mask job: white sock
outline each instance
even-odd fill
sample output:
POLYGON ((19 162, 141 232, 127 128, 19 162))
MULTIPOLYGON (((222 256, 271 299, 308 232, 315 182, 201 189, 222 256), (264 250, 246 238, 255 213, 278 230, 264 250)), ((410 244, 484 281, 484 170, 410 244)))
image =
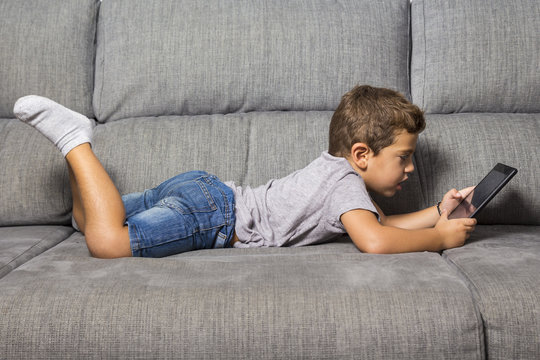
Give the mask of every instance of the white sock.
POLYGON ((20 98, 15 104, 14 109, 14 113, 17 118, 35 128, 56 145, 65 157, 72 149, 79 145, 86 143, 91 143, 94 125, 94 121, 89 119, 83 115, 73 111, 47 98, 34 95, 30 95, 20 98))

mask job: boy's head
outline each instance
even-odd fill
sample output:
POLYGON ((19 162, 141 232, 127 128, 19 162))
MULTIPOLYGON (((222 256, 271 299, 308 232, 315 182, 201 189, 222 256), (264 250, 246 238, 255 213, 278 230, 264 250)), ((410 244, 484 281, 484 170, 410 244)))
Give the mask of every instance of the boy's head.
POLYGON ((348 158, 352 147, 356 143, 363 143, 368 145, 376 156, 382 149, 391 145, 395 142, 395 136, 404 130, 411 134, 419 134, 425 127, 425 121, 423 113, 417 106, 409 102, 404 96, 397 92, 389 89, 372 87, 366 85, 355 87, 344 95, 331 120, 329 132, 329 153, 334 156, 348 158))

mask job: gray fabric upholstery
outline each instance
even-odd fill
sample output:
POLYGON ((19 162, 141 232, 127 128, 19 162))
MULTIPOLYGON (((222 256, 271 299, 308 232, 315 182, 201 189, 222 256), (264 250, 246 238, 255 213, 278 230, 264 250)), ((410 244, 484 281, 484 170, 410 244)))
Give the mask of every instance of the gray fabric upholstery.
MULTIPOLYGON (((307 165, 328 148, 328 127, 333 112, 257 112, 244 114, 156 117, 148 118, 131 118, 98 126, 95 132, 94 149, 117 185, 122 194, 152 187, 178 173, 196 169, 204 170, 215 174, 225 181, 230 180, 243 185, 256 186, 264 184, 271 179, 283 177, 307 165)), ((426 203, 417 170, 404 185, 404 190, 391 199, 373 195, 387 214, 417 211, 426 203)))
POLYGON ((328 126, 332 112, 255 112, 244 114, 154 117, 150 118, 130 118, 98 126, 95 131, 94 142, 94 149, 122 193, 137 191, 153 186, 179 173, 191 170, 204 170, 215 174, 224 181, 231 180, 237 183, 255 186, 263 184, 271 179, 281 177, 306 165, 320 155, 327 148, 328 126), (292 152, 296 156, 289 156, 292 152))
POLYGON ((397 354, 404 359, 431 359, 435 356, 448 359, 481 359, 483 354, 482 323, 468 289, 438 254, 428 253, 382 256, 362 254, 349 242, 294 249, 226 249, 194 252, 164 259, 126 259, 107 261, 90 258, 80 234, 75 234, 48 252, 18 268, 2 279, 0 299, 0 337, 0 352, 9 358, 24 358, 36 353, 56 354, 57 358, 210 358, 259 359, 284 358, 388 358, 397 354), (6 330, 11 322, 18 322, 19 326, 6 330), (25 316, 31 308, 33 317, 25 316))
POLYGON ((520 171, 479 215, 479 222, 485 224, 531 224, 540 225, 540 170, 538 161, 540 145, 540 114, 456 114, 452 115, 427 115, 427 129, 419 137, 416 154, 417 168, 424 197, 427 201, 424 206, 435 205, 449 189, 454 187, 458 189, 476 185, 498 161, 514 167, 520 171))
POLYGON ((2 201, 0 201, 0 226, 51 224, 68 224, 71 207, 71 197, 68 174, 62 155, 52 144, 35 130, 17 120, 0 119, 0 182, 0 192, 2 201))
POLYGON ((283 177, 296 170, 303 168, 319 156, 324 151, 328 149, 328 127, 333 112, 271 112, 269 113, 250 114, 250 133, 246 173, 242 183, 245 185, 256 186, 264 184, 270 179, 283 177))
POLYGON ((475 0, 414 0, 412 4, 412 33, 413 49, 412 54, 411 89, 413 101, 430 113, 473 112, 540 112, 540 56, 540 2, 536 0, 516 0, 509 2, 505 0, 480 1, 475 0))
POLYGON ((295 0, 272 1, 246 0, 223 3, 214 1, 209 2, 166 0, 118 0, 103 2, 100 13, 96 67, 95 113, 101 122, 136 116, 200 114, 281 110, 334 110, 341 95, 358 82, 393 88, 408 94, 409 0, 347 0, 338 2, 295 0))
POLYGON ((51 248, 72 234, 74 230, 70 227, 50 226, 25 226, 23 227, 0 227, 0 278, 1 278, 17 267, 45 251, 51 248))
POLYGON ((92 100, 94 69, 96 20, 99 0, 52 0, 48 1, 30 0, 2 0, 0 4, 1 19, 0 24, 0 117, 13 117, 13 104, 21 96, 32 94, 47 96, 71 108, 88 116, 92 116, 92 100))
POLYGON ((240 0, 234 1, 150 0, 3 0, 0 9, 0 359, 226 358, 233 359, 307 358, 414 359, 539 359, 540 233, 536 225, 540 225, 540 181, 539 4, 537 0, 412 0, 388 0, 240 0), (199 168, 244 185, 256 186, 305 166, 327 148, 329 120, 342 94, 354 85, 364 83, 398 89, 428 111, 427 128, 420 137, 414 159, 416 169, 400 193, 392 199, 375 198, 387 214, 403 213, 434 205, 452 187, 474 186, 497 161, 517 167, 520 172, 478 219, 482 224, 464 247, 438 253, 421 252, 399 255, 371 255, 360 253, 346 236, 336 243, 300 248, 248 249, 221 249, 191 252, 163 259, 133 259, 101 260, 90 257, 83 235, 64 225, 70 224, 71 198, 65 161, 55 147, 31 128, 11 118, 14 99, 29 92, 44 95, 99 120, 93 147, 123 194, 149 188, 178 173, 199 168))
POLYGON ((445 251, 444 256, 459 272, 467 282, 481 312, 485 330, 487 359, 536 359, 540 353, 540 279, 539 275, 540 263, 540 245, 537 226, 480 226, 464 247, 445 251))
POLYGON ((250 114, 243 115, 225 115, 147 118, 131 118, 98 126, 94 133, 94 149, 121 193, 126 193, 138 191, 155 186, 176 174, 192 170, 203 170, 215 174, 223 180, 241 179, 245 173, 249 133, 250 114))

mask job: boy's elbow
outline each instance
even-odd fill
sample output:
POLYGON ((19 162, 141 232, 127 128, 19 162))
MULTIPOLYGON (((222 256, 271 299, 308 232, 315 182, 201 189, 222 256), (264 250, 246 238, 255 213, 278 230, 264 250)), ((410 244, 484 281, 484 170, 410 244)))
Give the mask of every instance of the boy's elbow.
POLYGON ((388 247, 383 244, 383 242, 379 241, 371 241, 363 248, 365 249, 360 249, 362 252, 370 254, 388 254, 393 252, 389 251, 388 247))
POLYGON ((375 235, 370 236, 365 236, 361 239, 356 240, 352 239, 358 249, 364 253, 373 254, 388 254, 392 252, 382 238, 375 235))
POLYGON ((348 234, 357 248, 364 253, 377 254, 382 254, 391 253, 392 251, 387 240, 387 233, 384 226, 379 222, 373 213, 363 210, 349 212, 342 215, 341 220, 348 234))

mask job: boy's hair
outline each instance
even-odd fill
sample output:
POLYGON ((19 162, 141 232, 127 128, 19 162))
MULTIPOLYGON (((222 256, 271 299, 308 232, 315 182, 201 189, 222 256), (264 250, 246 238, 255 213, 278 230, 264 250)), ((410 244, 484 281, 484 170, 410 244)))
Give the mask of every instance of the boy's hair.
POLYGON ((425 126, 424 114, 417 106, 411 103, 401 94, 392 90, 364 85, 355 87, 344 95, 331 120, 329 131, 329 153, 334 156, 341 157, 348 157, 352 147, 355 143, 366 143, 376 155, 384 148, 393 144, 397 133, 404 130, 412 134, 417 134, 424 130, 425 126))

